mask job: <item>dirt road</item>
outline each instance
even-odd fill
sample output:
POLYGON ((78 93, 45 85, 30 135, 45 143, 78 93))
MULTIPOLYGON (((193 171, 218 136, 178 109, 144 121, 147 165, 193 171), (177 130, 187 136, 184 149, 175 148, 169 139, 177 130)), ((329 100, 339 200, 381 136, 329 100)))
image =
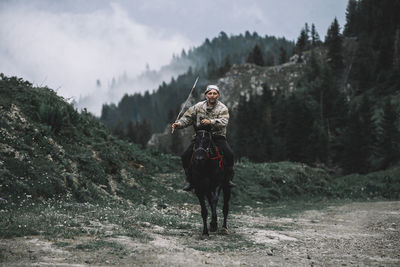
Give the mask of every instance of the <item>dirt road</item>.
MULTIPOLYGON (((201 226, 200 221, 190 229, 167 229, 149 224, 143 225, 151 236, 151 240, 143 243, 132 237, 111 235, 102 241, 114 245, 110 247, 104 246, 96 250, 72 249, 72 243, 82 243, 82 239, 90 239, 90 236, 79 237, 75 239, 51 241, 39 236, 5 239, 1 240, 0 248, 3 253, 0 259, 0 266, 107 266, 113 265, 134 266, 400 266, 400 202, 359 202, 332 206, 314 210, 308 210, 291 216, 272 216, 253 208, 244 214, 230 214, 230 235, 211 234, 205 239, 200 237, 201 226), (63 242, 69 246, 62 246, 63 242)), ((199 210, 197 206, 187 206, 174 210, 180 212, 190 212, 199 210)))

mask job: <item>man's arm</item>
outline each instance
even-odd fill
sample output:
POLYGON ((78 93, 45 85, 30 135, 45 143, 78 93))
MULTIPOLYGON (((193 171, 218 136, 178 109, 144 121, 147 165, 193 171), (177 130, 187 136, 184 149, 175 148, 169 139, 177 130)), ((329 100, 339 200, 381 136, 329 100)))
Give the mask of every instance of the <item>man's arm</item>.
POLYGON ((227 127, 229 120, 229 114, 228 109, 224 109, 219 113, 217 118, 210 119, 210 123, 212 127, 216 129, 220 129, 224 127, 227 127))
POLYGON ((173 129, 178 129, 187 127, 193 124, 195 116, 195 110, 194 106, 191 106, 183 115, 183 116, 172 125, 173 129))

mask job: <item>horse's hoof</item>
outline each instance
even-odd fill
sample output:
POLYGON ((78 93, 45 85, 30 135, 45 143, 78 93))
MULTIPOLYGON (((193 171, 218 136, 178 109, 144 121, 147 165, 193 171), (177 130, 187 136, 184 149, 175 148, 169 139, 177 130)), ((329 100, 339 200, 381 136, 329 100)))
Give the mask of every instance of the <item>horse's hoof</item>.
POLYGON ((220 234, 224 235, 228 235, 229 233, 228 229, 224 227, 220 230, 220 234))
POLYGON ((218 230, 218 226, 214 225, 216 226, 210 226, 210 232, 216 232, 218 230))
POLYGON ((209 234, 207 233, 203 233, 200 237, 201 240, 204 240, 209 238, 209 234))

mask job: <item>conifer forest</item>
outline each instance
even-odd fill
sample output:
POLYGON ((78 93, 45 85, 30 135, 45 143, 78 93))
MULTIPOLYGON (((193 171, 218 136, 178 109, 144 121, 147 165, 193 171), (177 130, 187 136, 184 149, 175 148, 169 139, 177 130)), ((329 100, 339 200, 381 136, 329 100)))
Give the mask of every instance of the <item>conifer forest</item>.
POLYGON ((399 1, 349 0, 346 12, 346 24, 340 25, 335 17, 322 40, 314 25, 305 23, 295 43, 284 39, 247 32, 243 35, 229 36, 223 32, 211 40, 206 39, 201 46, 185 51, 178 57, 174 58, 175 64, 186 61, 194 62, 187 72, 161 84, 157 90, 143 94, 125 95, 118 104, 103 105, 101 120, 118 136, 145 146, 152 133, 162 132, 168 123, 173 122, 187 96, 196 77, 201 76, 194 98, 201 99, 205 85, 215 83, 227 73, 233 64, 247 63, 265 67, 278 66, 292 60, 304 64, 304 70, 293 91, 286 88, 271 89, 267 81, 263 86, 262 93, 240 98, 236 109, 230 111, 231 116, 228 133, 228 138, 235 152, 237 160, 245 158, 255 162, 274 162, 286 160, 322 166, 343 173, 366 173, 391 167, 400 162, 400 32, 399 1))

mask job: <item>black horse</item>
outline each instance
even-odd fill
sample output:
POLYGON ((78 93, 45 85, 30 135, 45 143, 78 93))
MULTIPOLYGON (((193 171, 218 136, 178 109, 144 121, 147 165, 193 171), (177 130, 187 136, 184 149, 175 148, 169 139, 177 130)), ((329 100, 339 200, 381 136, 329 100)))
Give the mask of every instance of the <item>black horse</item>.
POLYGON ((203 221, 203 235, 209 235, 208 230, 207 221, 208 212, 205 201, 206 197, 210 206, 212 215, 210 225, 210 231, 215 233, 218 229, 217 220, 217 211, 216 211, 219 195, 222 188, 224 197, 223 212, 224 218, 221 233, 227 234, 227 218, 229 210, 229 202, 231 194, 231 189, 225 181, 223 167, 223 159, 221 154, 218 149, 214 144, 212 140, 212 136, 210 132, 206 130, 197 130, 195 138, 193 152, 191 163, 192 175, 192 182, 194 189, 194 191, 198 198, 201 206, 201 213, 203 221))

